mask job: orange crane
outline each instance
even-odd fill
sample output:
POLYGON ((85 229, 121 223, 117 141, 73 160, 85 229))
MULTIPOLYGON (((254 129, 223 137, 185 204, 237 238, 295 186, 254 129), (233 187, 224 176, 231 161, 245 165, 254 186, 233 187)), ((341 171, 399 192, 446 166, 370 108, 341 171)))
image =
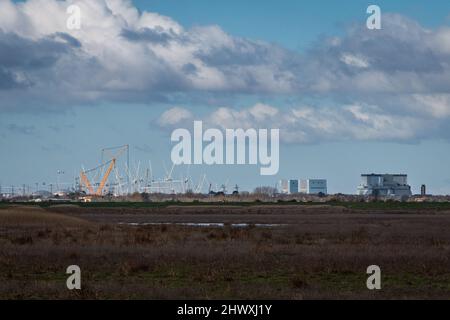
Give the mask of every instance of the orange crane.
POLYGON ((99 186, 96 192, 96 196, 97 194, 98 196, 102 194, 104 186, 105 186, 106 182, 108 179, 111 172, 115 165, 116 160, 117 159, 113 158, 104 176, 101 181, 99 186))
MULTIPOLYGON (((84 185, 90 194, 96 196, 102 196, 103 190, 110 175, 116 164, 116 160, 126 149, 128 152, 128 144, 123 146, 108 149, 112 149, 120 149, 112 158, 111 160, 104 163, 95 168, 85 171, 80 171, 80 179, 81 185, 84 185), (87 173, 97 170, 109 164, 109 165, 96 190, 95 191, 93 187, 87 176, 87 173)), ((103 151, 107 149, 102 149, 102 158, 103 156, 103 151)))
POLYGON ((85 185, 88 190, 90 194, 94 194, 94 191, 90 182, 85 173, 86 172, 81 171, 80 176, 80 180, 82 185, 85 185))

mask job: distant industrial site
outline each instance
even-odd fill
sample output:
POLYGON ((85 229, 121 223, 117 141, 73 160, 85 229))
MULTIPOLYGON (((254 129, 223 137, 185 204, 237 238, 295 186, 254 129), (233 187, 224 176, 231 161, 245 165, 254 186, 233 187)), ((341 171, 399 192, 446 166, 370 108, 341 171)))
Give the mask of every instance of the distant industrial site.
POLYGON ((302 178, 274 180, 273 185, 256 186, 251 190, 241 190, 238 184, 232 184, 232 177, 223 182, 210 181, 205 173, 196 178, 189 175, 189 166, 184 166, 184 173, 176 172, 181 166, 163 164, 165 175, 161 177, 154 176, 151 159, 145 165, 140 162, 130 165, 130 145, 115 146, 101 149, 99 163, 89 169, 82 167, 78 174, 72 177, 68 183, 66 173, 60 169, 55 172, 56 182, 37 182, 33 184, 27 183, 15 186, 0 185, 0 200, 8 202, 64 202, 129 201, 195 201, 210 202, 227 201, 238 202, 261 201, 273 202, 280 201, 319 202, 342 201, 346 202, 377 201, 410 201, 414 202, 437 201, 450 201, 450 195, 433 195, 428 193, 426 184, 420 186, 421 194, 413 194, 406 173, 397 174, 383 173, 361 173, 360 185, 355 186, 355 194, 333 193, 328 193, 328 180, 324 178, 302 178))

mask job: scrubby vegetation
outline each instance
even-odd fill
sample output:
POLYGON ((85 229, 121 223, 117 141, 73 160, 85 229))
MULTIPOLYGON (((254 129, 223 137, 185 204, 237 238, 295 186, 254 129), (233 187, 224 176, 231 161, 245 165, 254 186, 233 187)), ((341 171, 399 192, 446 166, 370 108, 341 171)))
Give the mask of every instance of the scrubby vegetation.
POLYGON ((0 299, 31 298, 58 299, 70 298, 77 299, 133 299, 137 298, 152 299, 173 298, 177 299, 252 298, 271 299, 402 298, 450 298, 450 211, 424 208, 413 212, 354 210, 343 207, 323 206, 264 206, 245 207, 192 207, 172 206, 161 208, 83 208, 70 206, 40 207, 3 207, 0 211, 0 299), (67 265, 78 264, 82 270, 82 291, 68 291, 65 286, 67 265), (380 265, 382 272, 382 291, 372 292, 366 289, 366 267, 373 264, 380 265), (225 222, 224 228, 182 226, 172 224, 131 226, 117 222, 189 222, 225 222), (266 228, 256 227, 255 223, 276 223, 285 222, 283 227, 266 228), (248 227, 234 228, 231 223, 250 223, 248 227))

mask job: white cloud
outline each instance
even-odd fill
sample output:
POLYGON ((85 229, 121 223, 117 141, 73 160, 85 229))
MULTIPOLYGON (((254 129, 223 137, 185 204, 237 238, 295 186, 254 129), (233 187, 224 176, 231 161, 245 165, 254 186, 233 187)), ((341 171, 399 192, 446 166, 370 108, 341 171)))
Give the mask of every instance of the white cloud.
MULTIPOLYGON (((341 108, 300 106, 293 108, 276 108, 272 106, 261 104, 239 110, 223 107, 217 109, 202 118, 205 126, 226 129, 247 128, 255 128, 280 129, 280 139, 286 143, 314 143, 326 141, 356 140, 363 141, 375 140, 398 141, 408 141, 428 137, 422 133, 428 133, 434 124, 420 118, 406 115, 394 115, 386 113, 379 107, 361 104, 347 105, 341 108), (255 114, 255 110, 264 110, 260 112, 255 114)), ((187 127, 191 127, 191 123, 183 122, 187 127)), ((171 127, 171 123, 167 123, 166 127, 171 127)), ((165 112, 161 118, 166 118, 165 112)), ((200 120, 201 116, 194 118, 200 120)), ((194 119, 191 115, 190 120, 194 119)))
MULTIPOLYGON (((218 26, 197 26, 187 30, 171 18, 150 12, 139 12, 129 0, 29 0, 25 2, 14 3, 9 0, 1 0, 0 5, 0 33, 13 34, 30 42, 25 50, 33 50, 33 46, 44 40, 53 40, 55 34, 67 34, 81 45, 77 48, 70 47, 43 70, 32 70, 23 65, 21 70, 32 83, 24 92, 22 99, 39 96, 43 99, 56 100, 55 91, 65 91, 65 100, 77 103, 84 100, 101 99, 139 102, 155 95, 159 97, 179 92, 203 91, 234 92, 292 92, 294 84, 294 76, 289 68, 282 63, 290 57, 284 50, 271 44, 234 37, 226 33, 218 26), (66 10, 70 4, 75 4, 81 8, 81 30, 69 30, 66 26, 67 15, 66 10)), ((9 55, 14 54, 4 38, 0 40, 10 52, 2 53, 9 55)), ((6 100, 17 100, 6 92, 2 92, 6 100)), ((12 69, 18 66, 0 66, 4 68, 12 69)))
POLYGON ((272 119, 278 114, 278 110, 275 108, 265 104, 258 103, 253 106, 253 107, 249 109, 249 113, 258 121, 263 121, 272 119))
POLYGON ((413 97, 417 109, 422 108, 422 113, 430 115, 436 118, 445 118, 450 117, 450 94, 415 94, 411 97, 413 97))
POLYGON ((368 68, 370 65, 366 59, 367 58, 357 56, 349 53, 344 53, 343 55, 342 53, 340 60, 346 64, 350 66, 352 66, 360 68, 368 68))
MULTIPOLYGON (((210 123, 219 126, 234 126, 247 127, 276 125, 285 130, 285 140, 301 142, 340 139, 386 139, 408 141, 431 135, 441 138, 450 136, 449 120, 450 112, 450 28, 427 29, 411 19, 395 14, 383 14, 383 29, 374 32, 359 23, 340 36, 319 41, 304 53, 293 52, 276 45, 257 40, 240 38, 229 34, 216 25, 185 28, 172 18, 152 12, 139 12, 130 0, 29 0, 22 2, 0 1, 0 110, 55 108, 68 105, 84 105, 104 102, 139 103, 158 101, 175 106, 187 99, 208 99, 262 95, 266 97, 265 101, 279 101, 278 97, 311 98, 320 106, 277 108, 267 104, 257 104, 249 108, 221 108, 213 110, 207 117, 210 123), (66 26, 67 8, 72 3, 81 7, 82 21, 81 30, 68 30, 66 26)), ((160 118, 161 126, 173 125, 192 119, 192 111, 175 107, 160 118)))
MULTIPOLYGON (((450 93, 450 28, 428 30, 416 22, 399 15, 383 14, 383 29, 373 33, 362 25, 351 29, 344 36, 327 39, 318 43, 306 54, 302 55, 262 41, 239 38, 226 33, 218 25, 196 26, 187 30, 172 18, 152 12, 139 12, 130 0, 31 0, 15 3, 9 0, 1 0, 0 5, 0 29, 7 34, 14 34, 24 39, 31 40, 26 49, 33 51, 33 45, 47 39, 54 39, 54 34, 67 34, 81 44, 79 48, 70 48, 44 69, 37 71, 25 66, 20 70, 12 70, 14 66, 0 65, 10 73, 21 72, 30 83, 20 99, 3 92, 4 99, 13 101, 22 99, 55 98, 55 90, 67 93, 64 100, 76 103, 98 99, 143 102, 156 97, 162 99, 176 93, 217 92, 244 94, 262 93, 271 95, 282 94, 300 95, 321 93, 328 94, 358 95, 358 99, 367 93, 408 94, 450 93), (68 30, 66 26, 67 15, 66 10, 71 3, 81 7, 82 25, 81 30, 68 30)), ((16 52, 4 52, 10 55, 16 52)), ((15 49, 6 46, 7 50, 15 49)))
POLYGON ((168 127, 176 125, 181 123, 187 120, 191 120, 193 116, 191 112, 188 110, 184 108, 178 107, 174 107, 166 111, 159 117, 158 122, 160 126, 164 127, 168 127))

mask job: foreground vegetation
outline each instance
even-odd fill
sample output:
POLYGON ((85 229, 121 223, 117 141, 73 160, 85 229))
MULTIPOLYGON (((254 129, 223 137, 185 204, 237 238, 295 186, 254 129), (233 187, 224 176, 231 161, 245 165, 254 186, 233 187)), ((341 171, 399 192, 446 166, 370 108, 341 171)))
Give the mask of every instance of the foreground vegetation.
POLYGON ((327 206, 290 207, 286 206, 258 207, 237 211, 232 207, 223 212, 220 206, 208 209, 175 207, 159 208, 155 211, 129 208, 113 208, 105 214, 104 209, 78 208, 72 206, 38 207, 9 206, 0 208, 0 298, 7 299, 73 299, 242 299, 255 298, 264 299, 409 298, 450 298, 450 210, 424 210, 407 215, 396 212, 361 212, 327 206), (131 226, 117 223, 118 221, 177 222, 183 221, 206 222, 208 210, 213 210, 217 221, 228 219, 224 228, 192 227, 173 224, 131 226), (380 265, 382 272, 382 290, 373 292, 366 289, 366 267, 373 264, 380 265), (70 291, 66 289, 66 267, 73 264, 80 265, 82 272, 82 291, 70 291), (246 221, 258 221, 279 223, 281 219, 287 222, 284 227, 260 228, 253 225, 241 228, 232 227, 231 223, 246 221))
MULTIPOLYGON (((198 206, 239 206, 243 207, 258 206, 271 206, 275 205, 298 206, 321 206, 325 205, 334 206, 339 206, 351 209, 364 210, 390 210, 395 209, 416 210, 429 209, 446 210, 450 209, 450 201, 428 201, 424 202, 388 201, 340 201, 336 200, 318 201, 275 200, 273 201, 236 201, 232 199, 231 200, 215 201, 208 202, 207 200, 203 201, 194 200, 190 201, 179 201, 175 200, 159 201, 107 201, 85 202, 61 202, 61 204, 70 204, 85 208, 166 208, 174 205, 187 207, 198 206)), ((40 202, 16 202, 12 203, 4 201, 0 202, 0 208, 10 207, 13 204, 17 206, 25 206, 46 208, 55 206, 55 202, 48 201, 40 202)))

